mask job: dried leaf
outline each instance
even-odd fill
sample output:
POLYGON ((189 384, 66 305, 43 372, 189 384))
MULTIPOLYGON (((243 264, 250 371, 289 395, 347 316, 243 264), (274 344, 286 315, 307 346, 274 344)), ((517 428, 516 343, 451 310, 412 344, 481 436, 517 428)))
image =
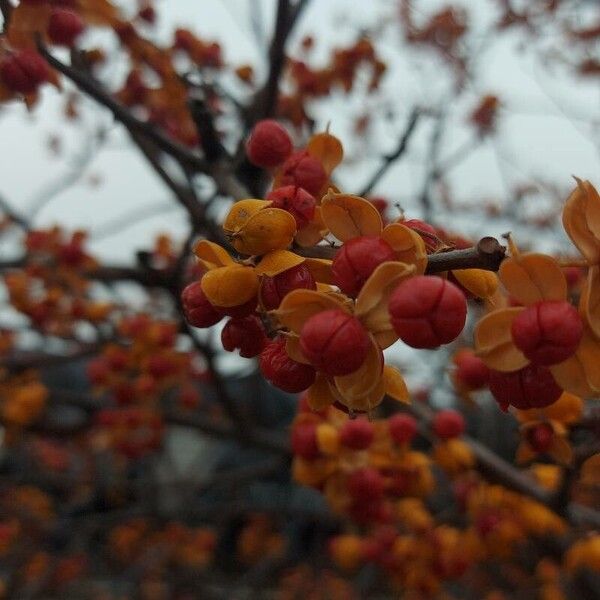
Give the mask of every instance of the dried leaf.
POLYGON ((563 209, 562 220, 565 231, 584 257, 592 264, 597 264, 600 260, 600 198, 596 190, 589 181, 583 181, 576 179, 577 185, 567 200, 563 209))
POLYGON ((410 395, 404 379, 398 370, 391 366, 387 365, 384 368, 383 376, 385 387, 385 393, 392 398, 397 401, 405 403, 410 403, 410 395))
POLYGON ((284 249, 292 243, 296 230, 296 222, 293 216, 287 211, 276 208, 264 208, 254 214, 233 234, 232 245, 240 253, 253 256, 265 254, 274 250, 284 249))
POLYGON ((256 266, 255 270, 258 275, 265 275, 271 277, 275 276, 296 266, 305 262, 305 258, 286 250, 275 250, 265 255, 256 266))
POLYGON ((314 134, 310 139, 307 146, 308 154, 319 160, 328 175, 343 161, 343 147, 339 139, 327 132, 314 134))
POLYGON ((584 329, 584 333, 580 343, 574 355, 562 363, 550 367, 553 376, 561 388, 577 396, 584 398, 592 396, 597 396, 600 392, 600 341, 595 338, 589 329, 584 329))
POLYGON ((310 364, 310 362, 304 355, 300 347, 299 340, 299 336, 294 334, 290 334, 286 336, 286 351, 289 357, 297 362, 305 364, 310 364))
POLYGON ((343 310, 345 312, 350 312, 345 305, 332 295, 310 290, 300 289, 296 289, 285 296, 277 310, 273 311, 273 313, 283 327, 286 327, 294 333, 299 334, 306 320, 315 314, 326 310, 335 309, 343 310))
POLYGON ((452 273, 458 282, 466 289, 475 296, 479 298, 485 299, 493 297, 498 287, 499 282, 496 274, 490 271, 479 269, 463 269, 459 270, 453 270, 452 273))
POLYGON ((380 236, 382 229, 382 222, 380 214, 373 204, 360 197, 344 194, 335 194, 330 189, 322 201, 321 207, 323 220, 326 226, 335 237, 343 242, 361 236, 380 236))
POLYGON ((310 258, 306 258, 304 263, 311 273, 316 282, 330 285, 333 283, 332 270, 331 272, 332 261, 327 259, 310 258))
POLYGON ((419 275, 424 273, 427 265, 427 256, 425 243, 419 234, 411 229, 399 223, 393 223, 386 226, 383 231, 381 236, 394 250, 396 260, 400 262, 415 266, 416 270, 415 274, 419 275))
POLYGON ((231 265, 214 269, 207 272, 201 279, 201 287, 209 302, 215 306, 226 307, 237 306, 246 303, 256 296, 259 284, 257 275, 252 267, 237 265, 231 265))
POLYGON ((320 206, 315 206, 315 214, 311 222, 310 222, 297 232, 295 236, 295 242, 302 247, 310 247, 317 244, 327 235, 328 231, 322 219, 321 208, 320 206))
POLYGON ((583 289, 581 294, 579 307, 580 311, 588 325, 596 337, 600 338, 600 266, 595 265, 589 269, 586 284, 583 289))
POLYGON ((200 240, 194 247, 193 251, 197 258, 199 263, 207 270, 210 270, 221 267, 235 264, 235 262, 224 248, 213 242, 206 240, 200 240))
POLYGON ((359 369, 347 375, 334 377, 335 386, 345 400, 355 400, 367 396, 375 387, 382 376, 383 364, 383 355, 380 349, 371 337, 371 344, 365 360, 359 369))
POLYGON ((531 253, 512 257, 503 261, 498 273, 500 280, 510 295, 520 303, 527 306, 543 300, 565 300, 567 296, 567 285, 565 277, 556 260, 549 256, 541 254, 531 253))
POLYGON ((383 349, 395 342, 398 338, 391 324, 388 309, 389 299, 392 293, 399 283, 414 274, 415 270, 414 266, 398 262, 386 262, 378 266, 366 282, 360 292, 356 302, 355 314, 369 331, 376 335, 377 341, 383 349), (381 345, 382 341, 386 345, 381 345))
POLYGON ((518 370, 526 366, 530 362, 513 343, 511 331, 512 322, 517 315, 524 310, 522 306, 495 311, 483 317, 477 324, 474 331, 474 337, 476 354, 480 357, 489 368, 500 371, 509 372, 518 370))
POLYGON ((320 411, 334 403, 337 399, 332 390, 326 377, 322 373, 317 373, 315 381, 311 387, 307 390, 307 398, 308 404, 312 410, 320 411))
POLYGON ((227 233, 231 234, 236 232, 247 223, 250 218, 261 210, 271 205, 273 202, 256 199, 246 199, 237 202, 231 207, 223 223, 223 230, 227 233))

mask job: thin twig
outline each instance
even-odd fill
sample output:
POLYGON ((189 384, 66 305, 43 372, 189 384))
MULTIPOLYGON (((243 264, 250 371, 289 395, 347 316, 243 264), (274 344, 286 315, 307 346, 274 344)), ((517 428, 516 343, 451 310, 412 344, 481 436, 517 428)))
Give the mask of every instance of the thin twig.
POLYGON ((403 133, 395 150, 389 154, 383 157, 383 162, 376 172, 372 176, 368 182, 359 194, 362 197, 369 195, 396 160, 403 156, 421 115, 420 109, 413 109, 403 133))

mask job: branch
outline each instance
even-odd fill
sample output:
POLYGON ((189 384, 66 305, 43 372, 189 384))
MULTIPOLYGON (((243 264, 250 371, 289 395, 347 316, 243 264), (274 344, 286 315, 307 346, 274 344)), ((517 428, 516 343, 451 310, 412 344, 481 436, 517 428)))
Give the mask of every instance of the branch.
POLYGON ((29 221, 24 217, 16 213, 4 197, 0 196, 0 211, 4 213, 10 220, 19 226, 26 231, 30 229, 29 221))
POLYGON ((38 43, 38 49, 50 65, 67 77, 80 89, 99 103, 111 111, 115 118, 130 130, 142 134, 150 139, 161 149, 175 158, 181 163, 196 170, 205 172, 207 168, 206 162, 199 156, 195 154, 181 144, 172 140, 160 130, 148 123, 140 120, 133 116, 127 108, 111 96, 92 78, 86 74, 63 63, 53 56, 42 43, 38 43))
MULTIPOLYGON (((483 237, 476 246, 467 249, 455 250, 428 255, 428 260, 426 274, 434 274, 450 270, 475 268, 493 271, 497 271, 505 256, 506 249, 494 237, 483 237)), ((328 246, 315 246, 308 248, 294 248, 296 253, 306 257, 332 259, 339 248, 328 246)))
POLYGON ((391 153, 383 157, 384 161, 379 168, 373 175, 367 184, 359 194, 362 197, 369 195, 377 184, 393 164, 393 163, 403 155, 407 149, 409 141, 415 129, 421 115, 420 109, 414 109, 411 114, 408 122, 396 149, 391 153))

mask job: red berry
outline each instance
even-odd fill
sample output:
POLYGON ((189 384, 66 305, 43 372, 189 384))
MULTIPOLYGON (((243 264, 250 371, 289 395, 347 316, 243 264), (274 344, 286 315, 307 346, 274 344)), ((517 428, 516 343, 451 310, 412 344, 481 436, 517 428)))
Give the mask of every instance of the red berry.
POLYGON ((356 296, 373 271, 382 263, 394 259, 394 252, 390 245, 380 237, 368 236, 362 236, 350 240, 343 245, 334 257, 332 265, 332 274, 334 283, 346 294, 356 296))
POLYGON ((443 410, 436 413, 432 421, 432 430, 434 431, 435 435, 442 439, 450 439, 462 435, 465 429, 465 422, 463 416, 455 410, 443 410))
POLYGON ((291 437, 291 445, 293 453, 307 460, 314 460, 320 455, 316 433, 316 425, 313 423, 303 423, 293 427, 291 437))
POLYGON ((255 312, 257 306, 258 300, 257 295, 248 301, 243 304, 238 305, 229 307, 217 307, 220 312, 225 315, 237 318, 242 318, 250 315, 255 312))
POLYGON ((547 423, 540 423, 528 428, 526 432, 526 437, 527 441, 534 451, 540 453, 544 453, 548 451, 552 445, 554 438, 554 429, 547 423))
POLYGON ((275 120, 267 119, 256 123, 246 143, 246 150, 249 161, 253 164, 262 168, 273 168, 280 164, 292 153, 293 147, 291 139, 286 129, 275 120))
POLYGON ((301 187, 293 185, 288 185, 278 188, 272 191, 267 195, 266 199, 272 202, 273 207, 289 211, 296 221, 297 229, 301 229, 305 226, 313 219, 316 205, 316 199, 311 194, 301 187))
POLYGON ((48 80, 50 72, 48 64, 40 54, 32 50, 26 49, 13 54, 7 55, 0 64, 0 78, 6 87, 15 92, 26 94, 35 92, 40 84, 48 80))
POLYGON ((395 442, 400 445, 410 444, 417 432, 417 422, 412 416, 405 414, 396 414, 388 419, 388 424, 390 435, 395 442))
POLYGON ((397 334, 407 345, 417 348, 431 349, 452 341, 461 333, 466 321, 467 306, 465 296, 456 285, 438 277, 428 276, 416 276, 399 284, 392 294, 389 304, 389 310, 392 324, 397 334))
POLYGON ((389 206, 389 203, 387 199, 383 197, 371 197, 367 199, 377 208, 377 209, 384 220, 389 206))
POLYGON ((181 298, 183 307, 184 315, 189 324, 195 327, 203 328, 212 326, 218 322, 223 318, 223 313, 217 309, 209 302, 201 288, 201 282, 197 281, 190 284, 182 291, 181 298))
POLYGON ((56 8, 52 10, 48 23, 47 33, 51 41, 55 44, 71 47, 74 43, 76 39, 83 31, 85 27, 84 23, 80 16, 73 11, 62 8, 56 8))
POLYGON ((382 499, 384 493, 385 485, 384 479, 376 469, 370 467, 366 467, 353 471, 347 479, 347 489, 350 496, 356 501, 360 503, 374 503, 382 499))
POLYGON ((107 361, 104 358, 100 357, 90 361, 88 364, 86 369, 88 378, 94 385, 101 385, 107 382, 110 375, 111 368, 107 361))
POLYGON ((284 186, 291 185, 303 188, 315 197, 319 195, 321 190, 327 181, 328 177, 321 163, 305 151, 297 151, 290 156, 283 165, 279 181, 279 186, 284 186))
POLYGON ((374 439, 375 433, 375 429, 372 423, 362 417, 357 419, 349 420, 345 422, 340 431, 340 440, 343 445, 354 450, 364 450, 370 446, 374 439))
POLYGON ((317 286, 307 266, 302 263, 273 277, 263 276, 261 281, 260 296, 262 304, 266 310, 273 310, 279 307, 280 303, 287 294, 295 289, 306 289, 315 290, 317 286))
POLYGON ((268 341, 264 328, 259 318, 255 314, 241 318, 232 318, 227 322, 222 331, 221 336, 222 344, 225 350, 232 352, 237 349, 242 357, 251 358, 256 356, 261 353, 268 341))
POLYGON ((454 358, 454 362, 456 366, 455 375, 456 379, 462 386, 468 390, 477 390, 486 386, 489 379, 489 369, 481 359, 475 355, 473 351, 469 349, 463 349, 457 353, 454 358))
POLYGON ((300 347, 306 357, 316 369, 332 376, 339 376, 346 375, 355 371, 362 365, 367 355, 370 343, 368 335, 360 322, 353 316, 338 309, 332 309, 315 314, 306 321, 301 331, 300 338, 300 347))
POLYGON ((280 389, 289 393, 297 393, 305 390, 313 384, 316 376, 315 370, 312 366, 300 363, 290 358, 286 352, 285 341, 283 338, 271 342, 265 347, 260 356, 260 368, 263 375, 267 380, 280 389))
POLYGON ((154 377, 158 379, 172 375, 177 370, 177 366, 173 360, 171 360, 165 356, 155 355, 150 357, 148 364, 148 372, 154 377))
POLYGON ((508 373, 490 370, 489 389, 502 409, 506 411, 510 405, 523 410, 534 408, 542 408, 554 403, 562 393, 562 389, 558 386, 551 373, 546 367, 531 364, 520 370, 508 373))
POLYGON ((428 253, 435 251, 439 243, 439 240, 436 229, 428 223, 418 219, 411 219, 400 222, 401 224, 413 230, 420 235, 424 242, 428 253))
POLYGON ((541 301, 526 308, 513 320, 511 331, 514 343, 525 355, 530 361, 546 366, 562 362, 574 354, 581 340, 583 333, 583 322, 576 308, 566 301, 541 301))

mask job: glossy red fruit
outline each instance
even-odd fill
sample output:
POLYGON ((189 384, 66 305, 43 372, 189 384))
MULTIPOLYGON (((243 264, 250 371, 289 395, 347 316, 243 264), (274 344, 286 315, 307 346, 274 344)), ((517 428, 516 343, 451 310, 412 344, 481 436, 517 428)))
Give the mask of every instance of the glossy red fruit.
POLYGON ((315 290, 317 286, 315 281, 306 265, 300 264, 273 277, 265 276, 262 277, 260 289, 260 296, 262 304, 266 310, 273 310, 279 307, 280 303, 287 294, 295 289, 306 289, 315 290))
POLYGON ((291 435, 291 445, 293 453, 298 456, 307 460, 313 460, 319 457, 320 453, 318 446, 316 431, 316 425, 313 423, 301 423, 293 427, 291 435))
POLYGON ((394 252, 390 245, 380 237, 370 236, 362 236, 350 240, 344 243, 333 259, 332 268, 333 282, 346 294, 353 296, 357 295, 368 278, 381 263, 394 260, 394 252))
POLYGON ((353 500, 363 503, 374 503, 382 499, 385 487, 385 481, 381 474, 375 469, 371 467, 358 469, 351 473, 347 480, 347 489, 348 493, 353 500))
POLYGON ((287 185, 273 190, 267 195, 266 199, 272 202, 273 207, 282 209, 290 212, 296 221, 297 229, 300 229, 307 225, 314 217, 316 204, 316 199, 311 194, 301 187, 293 185, 287 185))
POLYGON ((182 292, 181 297, 184 315, 188 323, 194 327, 202 328, 209 327, 219 322, 223 317, 223 313, 217 309, 209 302, 201 288, 201 282, 197 281, 188 285, 182 292))
POLYGON ((375 429, 372 423, 364 418, 359 418, 346 421, 340 430, 340 440, 343 445, 354 450, 363 450, 369 447, 373 442, 375 434, 375 429))
POLYGON ((550 449, 554 440, 554 429, 547 423, 540 423, 528 428, 526 432, 526 437, 527 441, 533 450, 540 453, 545 453, 550 449))
POLYGON ((243 304, 238 305, 229 307, 216 307, 222 314, 233 317, 238 318, 242 318, 250 315, 255 312, 258 304, 258 297, 256 296, 243 304))
POLYGON ((490 370, 489 389, 504 412, 511 405, 518 409, 526 410, 533 408, 542 408, 552 404, 562 395, 562 390, 555 381, 549 369, 539 365, 531 364, 520 370, 507 373, 490 370))
POLYGON ((292 141, 286 129, 275 120, 267 119, 256 123, 246 143, 246 151, 249 161, 256 166, 263 168, 274 168, 283 162, 292 152, 293 148, 292 141))
POLYGON ((50 73, 48 64, 40 54, 32 50, 26 49, 5 56, 0 64, 0 79, 5 86, 12 91, 23 94, 27 94, 35 92, 40 84, 48 80, 50 73))
POLYGON ((389 434, 395 442, 400 445, 410 444, 416 435, 417 431, 417 422, 412 416, 405 414, 396 414, 388 419, 389 434))
POLYGON ((576 308, 566 301, 542 301, 528 307, 516 316, 512 323, 511 332, 514 343, 528 359, 535 363, 546 366, 557 364, 564 361, 575 353, 583 335, 583 322, 576 308))
POLYGON ((432 421, 432 429, 436 436, 442 439, 449 439, 457 437, 463 434, 465 429, 465 422, 463 416, 455 410, 442 410, 436 413, 432 421))
POLYGON ((285 162, 282 166, 279 183, 280 186, 286 186, 291 185, 303 188, 312 195, 317 197, 328 179, 327 175, 321 163, 315 158, 311 156, 305 151, 296 151, 285 162))
POLYGON ((389 307, 391 322, 397 334, 406 344, 415 348, 432 349, 452 341, 460 334, 465 325, 467 309, 466 298, 457 286, 443 279, 431 276, 416 276, 404 281, 397 286, 390 298, 389 307))
POLYGON ((85 29, 85 24, 81 17, 76 13, 70 10, 63 8, 56 8, 52 10, 48 23, 47 32, 48 36, 52 43, 69 47, 73 46, 76 39, 85 29))
POLYGON ((300 346, 304 355, 316 369, 332 376, 339 376, 346 375, 355 371, 362 365, 368 353, 370 342, 366 331, 358 319, 349 314, 337 309, 332 309, 315 314, 306 321, 301 331, 300 338, 300 346))
POLYGON ((300 363, 290 358, 286 352, 285 341, 283 338, 272 341, 265 347, 260 356, 260 368, 263 375, 270 383, 282 390, 289 393, 298 393, 305 390, 311 386, 314 382, 316 374, 315 370, 312 366, 300 363))
POLYGON ((453 359, 456 367, 454 375, 458 383, 465 389, 472 391, 478 390, 483 388, 487 385, 489 378, 489 369, 481 359, 470 349, 463 349, 458 352, 453 359))
POLYGON ((400 222, 401 224, 413 230, 420 235, 424 242, 426 247, 426 250, 428 254, 436 250, 440 242, 438 237, 436 228, 424 221, 417 219, 411 219, 400 222))
POLYGON ((269 341, 261 321, 258 317, 253 315, 241 318, 231 318, 224 327, 221 334, 221 340, 224 349, 230 352, 238 349, 241 356, 247 358, 251 358, 260 354, 269 341))

